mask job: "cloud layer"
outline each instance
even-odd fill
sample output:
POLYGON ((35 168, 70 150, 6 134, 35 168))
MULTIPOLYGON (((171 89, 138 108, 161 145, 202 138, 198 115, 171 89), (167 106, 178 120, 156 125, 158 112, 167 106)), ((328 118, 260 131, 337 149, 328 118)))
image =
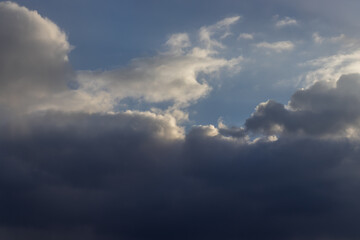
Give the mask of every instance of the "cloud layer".
POLYGON ((221 238, 262 239, 274 238, 279 239, 357 239, 360 233, 356 226, 360 209, 357 191, 360 181, 357 173, 359 168, 357 144, 345 140, 335 141, 316 138, 281 138, 277 141, 258 141, 254 143, 239 140, 242 136, 228 136, 212 126, 195 127, 183 138, 178 138, 177 127, 155 116, 131 113, 118 115, 50 114, 26 120, 27 125, 23 134, 15 134, 2 129, 0 150, 1 180, 0 190, 2 194, 0 222, 3 230, 0 234, 1 238, 34 239, 47 239, 51 236, 59 238, 64 235, 71 239, 82 238, 90 235, 92 239, 114 239, 118 238, 133 239, 217 239, 221 238))
MULTIPOLYGON (((208 79, 224 70, 237 71, 244 58, 240 57, 227 58, 220 53, 227 47, 224 43, 231 35, 230 27, 240 20, 239 16, 226 18, 212 25, 201 27, 194 41, 188 33, 172 34, 165 43, 165 50, 152 57, 134 59, 126 66, 119 69, 77 72, 72 70, 67 56, 71 48, 65 33, 51 21, 34 12, 10 2, 0 2, 0 109, 3 113, 0 117, 0 185, 0 239, 100 239, 104 240, 121 239, 233 239, 254 240, 277 239, 352 240, 359 239, 358 223, 360 219, 359 169, 360 74, 349 74, 348 60, 357 60, 357 52, 308 62, 321 68, 312 73, 326 73, 340 69, 338 79, 312 81, 307 88, 296 91, 287 105, 271 100, 258 105, 243 127, 228 127, 220 120, 217 127, 210 125, 194 125, 187 132, 178 119, 186 119, 185 107, 205 96, 211 89, 208 79), (152 109, 145 111, 116 111, 116 106, 129 97, 151 103, 170 103, 167 110, 152 109)), ((277 53, 295 49, 291 41, 259 42, 255 47, 277 53)), ((293 25, 293 19, 285 18, 283 25, 293 25)))

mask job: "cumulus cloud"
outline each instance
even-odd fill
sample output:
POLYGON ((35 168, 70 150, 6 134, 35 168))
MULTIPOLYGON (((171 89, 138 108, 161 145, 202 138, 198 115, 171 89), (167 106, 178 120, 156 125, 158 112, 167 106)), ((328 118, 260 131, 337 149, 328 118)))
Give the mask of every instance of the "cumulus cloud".
POLYGON ((271 42, 273 43, 266 42, 262 42, 255 44, 255 47, 259 49, 263 49, 269 51, 269 50, 272 51, 280 53, 284 51, 290 51, 294 49, 295 45, 290 41, 280 41, 276 42, 271 42))
POLYGON ((272 100, 258 105, 253 115, 246 122, 247 129, 267 134, 280 134, 300 136, 304 135, 326 137, 345 137, 358 138, 359 134, 360 112, 357 106, 360 104, 359 90, 360 90, 360 74, 354 74, 352 75, 344 75, 337 81, 335 86, 326 82, 318 82, 306 89, 300 90, 294 93, 287 107, 272 100))
POLYGON ((66 34, 56 25, 48 19, 42 17, 35 11, 31 11, 12 2, 0 2, 0 69, 0 105, 6 106, 12 110, 16 109, 25 110, 31 105, 45 101, 54 94, 58 94, 67 90, 67 83, 72 80, 72 73, 68 61, 68 57, 71 47, 67 40, 66 34))
POLYGON ((275 25, 277 28, 281 28, 289 26, 294 26, 298 25, 298 24, 297 20, 289 17, 284 17, 286 18, 280 19, 278 20, 275 25))
POLYGON ((72 72, 68 60, 68 54, 71 49, 66 34, 57 27, 54 23, 35 12, 10 2, 2 2, 0 6, 1 16, 1 54, 0 58, 1 66, 0 77, 2 86, 1 90, 0 105, 4 106, 13 111, 24 112, 42 111, 51 110, 72 112, 77 111, 94 113, 99 112, 104 113, 114 111, 120 101, 126 98, 133 98, 151 103, 168 102, 173 105, 180 106, 185 106, 203 97, 210 91, 211 87, 205 78, 198 79, 198 75, 211 76, 218 73, 223 69, 230 69, 238 67, 243 57, 228 59, 219 56, 218 51, 213 48, 221 46, 220 39, 231 33, 229 27, 237 21, 239 17, 227 18, 213 25, 201 28, 199 32, 199 38, 204 47, 192 45, 187 33, 172 34, 165 44, 168 49, 153 57, 133 59, 127 66, 108 71, 92 71, 72 72), (216 37, 217 33, 222 35, 216 37))
POLYGON ((96 138, 101 135, 105 135, 120 131, 129 131, 133 134, 137 134, 146 135, 150 138, 165 140, 178 140, 184 138, 184 129, 176 124, 176 120, 171 114, 158 114, 151 112, 143 112, 127 110, 126 112, 107 114, 66 113, 49 111, 44 113, 40 113, 29 115, 14 122, 7 123, 8 129, 1 129, 16 138, 30 137, 34 134, 52 132, 62 132, 65 136, 67 131, 72 131, 80 133, 79 137, 84 137, 85 132, 89 132, 85 136, 91 138, 96 138), (91 132, 87 130, 92 129, 91 132))
MULTIPOLYGON (((69 67, 67 55, 71 48, 64 33, 49 20, 32 11, 9 2, 1 2, 0 7, 1 54, 0 59, 0 103, 12 110, 21 108, 34 110, 20 116, 2 111, 0 118, 0 194, 0 239, 100 239, 104 240, 123 239, 227 239, 262 240, 315 239, 348 240, 359 239, 360 197, 357 193, 360 184, 358 155, 360 112, 357 107, 360 103, 360 75, 343 75, 336 81, 317 81, 305 89, 296 91, 287 105, 270 100, 259 105, 243 127, 228 127, 220 120, 217 127, 210 125, 196 125, 187 131, 178 124, 178 119, 186 119, 188 115, 177 108, 203 97, 211 88, 207 81, 199 79, 199 75, 211 75, 225 68, 235 68, 242 58, 227 59, 219 55, 224 46, 220 40, 228 37, 230 28, 240 17, 227 18, 213 25, 199 29, 200 45, 194 45, 187 33, 172 34, 165 45, 169 49, 153 57, 135 59, 122 68, 108 71, 84 71, 76 74, 76 87, 69 86, 68 79, 74 76, 69 67), (112 112, 118 101, 128 96, 150 102, 171 101, 176 105, 166 110, 112 112)), ((342 73, 354 69, 358 53, 339 55, 309 63, 335 67, 342 73)), ((286 42, 264 43, 257 47, 278 52, 293 49, 293 45, 286 42)))
POLYGON ((149 58, 142 58, 134 59, 127 67, 110 71, 98 72, 86 71, 78 73, 78 80, 82 89, 80 90, 95 96, 102 93, 106 93, 110 97, 109 101, 114 101, 123 99, 129 97, 143 99, 148 102, 160 102, 171 101, 179 105, 185 105, 200 98, 205 96, 211 89, 211 87, 204 78, 202 81, 197 78, 200 73, 207 75, 219 72, 223 68, 234 68, 242 61, 241 57, 229 60, 224 58, 215 57, 209 54, 207 50, 195 47, 186 53, 179 55, 179 49, 175 50, 173 47, 168 55, 168 53, 149 58), (173 51, 177 53, 172 55, 173 51))
POLYGON ((300 80, 307 86, 309 86, 316 82, 321 81, 330 82, 334 85, 339 78, 343 75, 355 73, 360 73, 360 50, 354 50, 356 51, 350 50, 352 51, 342 52, 334 55, 323 57, 303 63, 302 66, 307 67, 311 67, 312 69, 304 74, 300 75, 300 80))
POLYGON ((260 141, 251 144, 224 136, 230 133, 220 131, 226 127, 196 126, 183 138, 163 138, 169 135, 161 129, 174 129, 156 116, 130 113, 111 116, 103 115, 49 113, 26 120, 27 134, 13 135, 5 125, 0 140, 0 191, 5 197, 0 200, 0 237, 7 238, 15 236, 19 239, 42 239, 66 237, 72 239, 88 237, 92 239, 198 239, 240 238, 246 240, 275 238, 282 240, 291 238, 308 239, 356 239, 360 234, 357 227, 360 209, 357 191, 360 182, 357 144, 342 140, 336 141, 306 138, 296 139, 281 138, 277 141, 260 141))
POLYGON ((182 107, 203 97, 212 89, 205 78, 198 79, 199 74, 206 76, 213 75, 223 69, 233 69, 238 68, 243 59, 241 56, 236 58, 228 59, 219 56, 218 48, 224 48, 219 39, 213 37, 219 34, 221 39, 230 33, 229 29, 231 25, 237 22, 240 16, 223 19, 214 25, 203 27, 199 30, 199 40, 204 47, 191 45, 190 39, 187 33, 175 34, 170 37, 166 43, 170 50, 153 57, 133 59, 129 65, 115 70, 98 72, 88 71, 83 71, 78 74, 78 79, 80 86, 79 92, 84 92, 96 98, 99 94, 108 97, 106 102, 110 102, 108 111, 120 100, 129 97, 137 99, 142 99, 150 103, 171 102, 175 105, 182 107))

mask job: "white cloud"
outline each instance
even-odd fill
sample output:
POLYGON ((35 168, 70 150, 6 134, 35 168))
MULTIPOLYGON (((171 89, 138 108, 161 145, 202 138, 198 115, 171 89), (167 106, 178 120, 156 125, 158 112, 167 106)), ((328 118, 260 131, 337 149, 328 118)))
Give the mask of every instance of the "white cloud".
POLYGON ((302 64, 303 67, 309 67, 313 69, 300 76, 300 80, 307 86, 311 85, 316 82, 321 81, 330 82, 334 84, 340 77, 342 75, 354 73, 360 73, 360 49, 347 53, 341 53, 326 57, 315 59, 302 64))
POLYGON ((232 17, 229 17, 222 20, 213 25, 200 28, 199 32, 199 36, 200 40, 205 46, 206 49, 212 50, 215 48, 224 48, 223 44, 217 40, 213 38, 213 35, 217 34, 221 34, 220 39, 226 38, 227 36, 231 35, 230 29, 229 29, 231 25, 235 24, 236 22, 240 20, 241 16, 236 16, 232 17))
POLYGON ((84 91, 89 94, 95 96, 106 93, 111 98, 115 101, 129 97, 143 99, 148 102, 158 103, 159 102, 172 101, 181 105, 197 100, 207 94, 211 89, 210 85, 204 80, 200 82, 196 77, 201 73, 208 75, 218 72, 221 68, 228 67, 233 67, 241 61, 241 58, 229 60, 210 56, 204 49, 194 48, 188 53, 181 55, 164 54, 150 58, 144 58, 134 59, 127 67, 111 71, 99 72, 86 71, 78 73, 78 79, 81 87, 79 91, 84 91))
POLYGON ((320 36, 319 33, 315 32, 315 34, 314 32, 312 36, 314 41, 314 42, 320 44, 324 41, 323 37, 320 36))
POLYGON ((256 48, 269 50, 277 52, 289 51, 293 50, 295 46, 294 45, 291 41, 280 41, 271 43, 267 42, 263 42, 255 44, 255 46, 256 48))
POLYGON ((116 102, 127 97, 144 100, 149 103, 170 102, 179 107, 183 107, 205 96, 211 89, 211 87, 205 78, 198 79, 198 75, 209 76, 219 73, 222 69, 232 69, 237 68, 243 59, 242 57, 227 59, 219 56, 219 53, 216 47, 224 48, 220 40, 216 36, 221 39, 225 34, 229 34, 229 27, 241 18, 238 17, 227 18, 213 25, 201 28, 199 32, 200 42, 206 47, 195 46, 191 45, 188 34, 184 33, 171 35, 166 44, 170 49, 154 57, 133 59, 130 64, 122 68, 109 71, 98 72, 88 71, 78 72, 78 79, 80 86, 78 91, 95 97, 99 95, 107 97, 105 103, 109 103, 104 110, 109 111, 116 102))
POLYGON ((275 25, 276 27, 281 28, 289 26, 294 26, 298 25, 298 24, 297 20, 294 19, 289 17, 285 17, 285 18, 278 20, 275 25))
POLYGON ((327 38, 322 36, 317 32, 316 32, 312 34, 313 40, 313 41, 318 44, 321 44, 325 42, 336 43, 340 42, 346 39, 345 35, 343 34, 338 35, 340 36, 331 37, 327 38))
MULTIPOLYGON (((212 89, 205 77, 216 75, 223 69, 234 69, 242 61, 242 57, 227 59, 221 56, 216 47, 224 47, 220 40, 231 34, 230 26, 240 20, 239 16, 224 19, 211 26, 202 27, 199 32, 200 46, 193 46, 187 33, 172 34, 165 44, 169 49, 152 57, 134 59, 126 66, 110 71, 92 71, 72 72, 68 60, 68 53, 72 50, 65 33, 61 31, 57 25, 35 12, 10 2, 1 2, 0 7, 0 85, 0 106, 19 112, 27 112, 53 110, 60 111, 80 111, 93 113, 100 112, 112 112, 121 100, 128 97, 151 103, 168 102, 178 107, 184 107, 206 95, 212 89), (74 90, 66 86, 70 80, 77 81, 78 85, 74 90), (202 79, 197 78, 201 73, 202 79)), ((171 112, 176 112, 173 107, 171 112)))
POLYGON ((184 52, 184 48, 190 47, 191 45, 191 43, 188 34, 184 33, 177 33, 179 34, 174 34, 170 37, 166 43, 166 45, 170 47, 170 51, 169 52, 173 54, 183 54, 184 52))
POLYGON ((45 101, 54 94, 57 94, 67 90, 67 83, 71 78, 71 70, 68 61, 68 57, 71 47, 67 40, 66 34, 56 25, 48 19, 42 17, 35 11, 31 11, 12 2, 0 2, 0 105, 9 107, 12 111, 16 109, 20 111, 27 109, 30 105, 37 104, 45 101))

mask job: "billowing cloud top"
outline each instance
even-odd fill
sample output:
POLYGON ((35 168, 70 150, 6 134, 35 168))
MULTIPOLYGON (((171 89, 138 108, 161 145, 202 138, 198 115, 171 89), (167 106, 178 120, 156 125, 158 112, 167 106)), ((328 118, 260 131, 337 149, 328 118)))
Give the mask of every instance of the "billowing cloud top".
POLYGON ((71 70, 68 61, 68 57, 71 47, 67 40, 66 34, 59 29, 59 27, 49 20, 40 16, 37 12, 31 11, 12 2, 0 2, 0 29, 1 33, 0 56, 0 104, 15 109, 25 110, 33 104, 40 104, 48 99, 53 94, 57 94, 66 90, 66 84, 71 78, 71 70))
POLYGON ((42 17, 38 13, 19 6, 10 2, 3 2, 0 6, 2 24, 0 28, 3 38, 0 58, 2 69, 0 79, 4 79, 2 91, 2 103, 13 110, 28 111, 51 110, 97 112, 106 112, 113 111, 121 100, 129 97, 144 100, 150 102, 161 102, 172 101, 176 106, 186 105, 206 95, 212 89, 205 79, 197 79, 199 74, 211 75, 218 72, 223 68, 234 68, 239 66, 242 57, 227 59, 217 56, 218 52, 215 48, 222 47, 220 41, 211 37, 216 34, 221 33, 223 38, 229 32, 229 27, 237 21, 240 17, 227 18, 211 26, 200 28, 199 37, 203 46, 192 46, 187 33, 171 35, 166 43, 170 49, 154 57, 133 59, 129 65, 123 68, 100 72, 86 71, 75 73, 71 71, 68 61, 68 54, 71 49, 66 34, 62 31, 51 21, 42 17), (24 92, 21 97, 17 93, 20 91, 24 92))
POLYGON ((359 138, 358 134, 360 115, 358 107, 360 103, 360 97, 359 93, 360 85, 360 74, 355 74, 351 75, 344 75, 336 82, 336 86, 332 88, 331 84, 323 82, 318 82, 307 89, 300 90, 294 93, 287 107, 272 100, 259 104, 251 118, 246 121, 247 128, 253 131, 260 131, 267 134, 281 134, 310 135, 332 137, 344 137, 346 136, 359 138))
MULTIPOLYGON (((298 67, 311 67, 299 77, 307 85, 293 94, 287 105, 271 99, 259 104, 242 127, 229 127, 220 119, 218 125, 194 125, 186 129, 184 122, 189 124, 188 107, 208 95, 214 85, 213 79, 227 73, 234 74, 257 61, 234 53, 226 53, 229 42, 239 39, 253 40, 250 47, 256 54, 263 49, 271 58, 280 57, 298 48, 292 40, 256 40, 263 34, 232 33, 231 29, 240 20, 240 16, 228 17, 212 25, 200 27, 196 34, 182 33, 172 34, 164 44, 165 49, 154 56, 133 59, 128 65, 111 70, 79 71, 72 69, 68 55, 72 48, 65 33, 56 24, 35 12, 11 2, 0 2, 0 142, 0 239, 197 239, 292 240, 308 239, 351 240, 360 238, 358 227, 360 207, 357 191, 360 183, 359 173, 360 76, 356 70, 359 60, 358 51, 342 53, 310 60, 298 67), (149 104, 146 110, 127 109, 121 112, 120 107, 128 98, 149 104)), ((282 27, 297 24, 296 20, 287 17, 276 23, 282 27)))

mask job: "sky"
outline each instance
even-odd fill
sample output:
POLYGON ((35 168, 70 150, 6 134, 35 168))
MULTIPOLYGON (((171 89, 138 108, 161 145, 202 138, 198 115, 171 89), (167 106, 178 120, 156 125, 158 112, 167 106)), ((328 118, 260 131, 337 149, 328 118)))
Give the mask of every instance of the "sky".
POLYGON ((145 239, 234 240, 359 240, 360 203, 360 162, 360 42, 358 9, 360 2, 348 0, 287 1, 283 0, 204 1, 76 0, 68 1, 21 0, 0 2, 0 194, 0 239, 46 239, 141 240, 145 239))

